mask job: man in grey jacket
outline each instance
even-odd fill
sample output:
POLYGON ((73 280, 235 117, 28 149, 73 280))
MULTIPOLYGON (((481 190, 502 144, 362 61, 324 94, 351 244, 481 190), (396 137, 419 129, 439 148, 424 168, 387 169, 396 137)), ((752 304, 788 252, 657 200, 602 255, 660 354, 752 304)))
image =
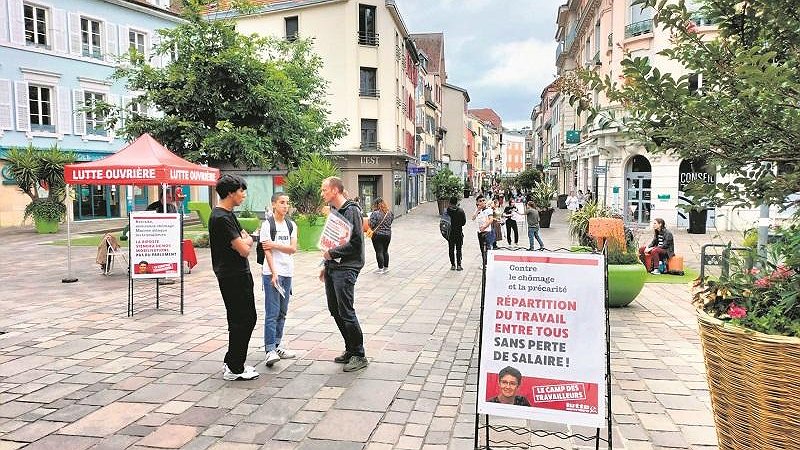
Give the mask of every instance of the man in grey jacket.
POLYGON ((341 179, 337 177, 329 177, 322 181, 321 192, 324 201, 330 205, 332 214, 338 214, 345 218, 353 227, 348 242, 323 252, 324 267, 320 274, 320 280, 324 282, 329 312, 333 317, 345 342, 345 350, 343 354, 335 358, 335 362, 345 364, 343 371, 348 372, 356 371, 367 367, 368 361, 365 355, 362 331, 354 307, 354 289, 357 278, 364 265, 364 245, 362 213, 357 203, 347 199, 344 195, 344 187, 341 179))

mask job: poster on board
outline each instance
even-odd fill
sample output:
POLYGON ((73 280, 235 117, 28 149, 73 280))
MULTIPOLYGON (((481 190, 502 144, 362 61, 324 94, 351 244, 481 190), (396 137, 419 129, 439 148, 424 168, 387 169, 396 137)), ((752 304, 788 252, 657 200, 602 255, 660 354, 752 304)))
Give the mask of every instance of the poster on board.
POLYGON ((181 241, 180 236, 181 230, 180 215, 172 213, 139 212, 131 214, 130 238, 131 264, 130 273, 132 278, 136 279, 157 278, 171 278, 180 276, 181 241))
POLYGON ((604 295, 604 263, 602 255, 573 253, 527 252, 497 250, 489 252, 487 265, 480 368, 479 372, 478 413, 592 427, 606 427, 605 395, 606 349, 604 295))

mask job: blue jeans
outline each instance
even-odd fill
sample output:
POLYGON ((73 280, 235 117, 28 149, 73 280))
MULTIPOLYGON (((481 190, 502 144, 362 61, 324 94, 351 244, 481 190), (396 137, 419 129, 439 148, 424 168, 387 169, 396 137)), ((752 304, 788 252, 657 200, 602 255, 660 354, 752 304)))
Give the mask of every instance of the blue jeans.
POLYGON ((363 335, 354 307, 354 288, 359 273, 359 269, 339 269, 333 270, 325 268, 325 288, 328 308, 345 342, 345 350, 349 355, 366 356, 363 344, 363 335))
POLYGON ((292 277, 278 276, 278 282, 283 288, 285 292, 285 296, 281 297, 277 290, 272 284, 272 275, 262 275, 265 296, 264 344, 266 352, 274 351, 280 344, 282 337, 292 285, 292 277))
POLYGON ((539 245, 540 249, 545 247, 544 246, 543 242, 539 234, 539 227, 528 227, 529 250, 534 250, 533 242, 535 238, 539 245))

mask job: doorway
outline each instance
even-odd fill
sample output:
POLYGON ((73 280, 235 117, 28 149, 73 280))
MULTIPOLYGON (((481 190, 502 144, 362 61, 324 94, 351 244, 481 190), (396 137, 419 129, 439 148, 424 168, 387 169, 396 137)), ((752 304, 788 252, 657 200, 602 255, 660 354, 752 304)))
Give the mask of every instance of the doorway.
POLYGON ((652 186, 652 174, 651 165, 645 156, 640 155, 636 155, 629 162, 626 167, 626 176, 625 209, 624 214, 626 222, 645 225, 650 224, 652 204, 651 200, 652 186))
POLYGON ((363 211, 368 212, 371 210, 373 203, 378 196, 378 181, 381 176, 366 176, 358 175, 358 188, 360 205, 363 211))

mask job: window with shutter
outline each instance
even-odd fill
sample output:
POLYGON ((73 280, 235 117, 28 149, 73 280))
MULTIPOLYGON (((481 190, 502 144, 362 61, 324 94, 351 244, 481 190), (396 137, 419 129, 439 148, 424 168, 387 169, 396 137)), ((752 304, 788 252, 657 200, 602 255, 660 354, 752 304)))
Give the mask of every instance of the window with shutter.
POLYGON ((99 21, 84 17, 80 17, 80 31, 81 53, 84 56, 100 59, 103 59, 102 38, 102 23, 99 21))
POLYGON ((49 23, 50 21, 49 12, 46 8, 36 5, 25 3, 23 5, 23 12, 25 35, 25 42, 28 45, 50 48, 50 40, 48 36, 49 23))
POLYGON ((84 110, 84 91, 81 89, 73 90, 73 107, 74 117, 73 121, 74 129, 74 134, 81 136, 86 135, 86 114, 84 110))
POLYGON ((106 123, 106 113, 96 108, 106 103, 106 98, 105 94, 88 91, 84 92, 85 123, 85 134, 99 136, 107 136, 106 123))
POLYGON ((0 79, 0 130, 13 130, 12 118, 13 116, 12 109, 12 89, 10 80, 0 79))
POLYGON ((15 87, 16 120, 16 129, 19 131, 30 131, 30 120, 29 113, 30 115, 28 93, 28 82, 20 82, 18 81, 14 83, 15 87))
POLYGON ((30 117, 30 127, 31 131, 55 133, 55 127, 52 113, 53 111, 53 93, 51 88, 47 86, 42 86, 30 84, 28 86, 29 111, 30 117))

